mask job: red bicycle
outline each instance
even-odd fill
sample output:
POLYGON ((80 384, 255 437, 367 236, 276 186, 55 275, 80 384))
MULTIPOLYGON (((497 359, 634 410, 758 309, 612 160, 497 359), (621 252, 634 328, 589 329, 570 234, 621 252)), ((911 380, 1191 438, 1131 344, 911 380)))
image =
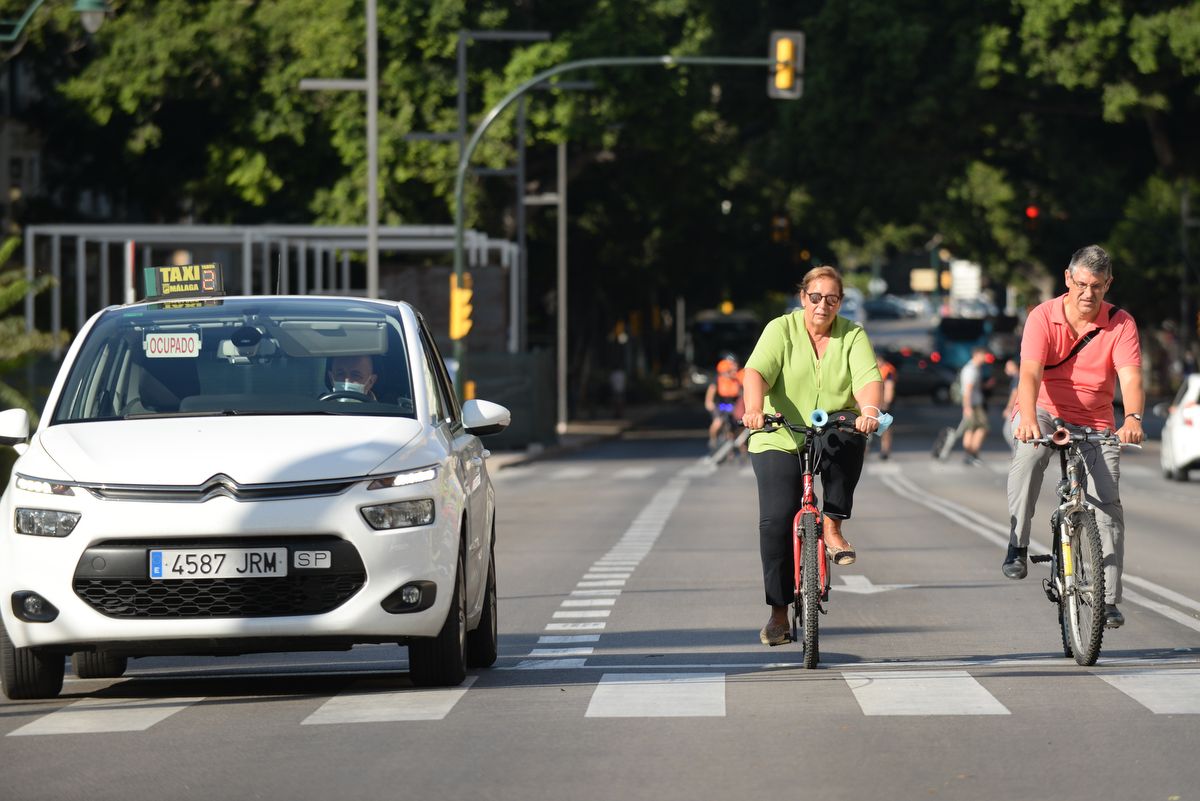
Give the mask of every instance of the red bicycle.
MULTIPOLYGON (((819 661, 819 614, 828 613, 823 605, 828 603, 831 571, 823 533, 823 515, 817 506, 814 485, 814 471, 818 463, 825 436, 832 431, 844 431, 867 437, 855 428, 856 412, 848 410, 828 414, 819 409, 810 414, 811 426, 793 425, 781 414, 765 415, 763 432, 784 428, 804 436, 804 446, 798 450, 803 484, 802 501, 793 521, 795 585, 793 608, 792 639, 797 642, 799 630, 803 630, 803 664, 806 669, 815 668, 819 661)), ((891 416, 885 413, 880 416, 879 434, 891 425, 891 416)))

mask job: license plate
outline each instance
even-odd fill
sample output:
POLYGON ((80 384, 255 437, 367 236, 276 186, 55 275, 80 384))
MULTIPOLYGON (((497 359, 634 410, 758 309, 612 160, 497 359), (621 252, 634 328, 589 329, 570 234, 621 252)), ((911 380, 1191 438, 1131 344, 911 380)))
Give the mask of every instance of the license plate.
POLYGON ((184 549, 150 550, 149 578, 159 580, 216 579, 230 579, 260 577, 282 577, 287 575, 288 552, 286 548, 264 548, 260 549, 184 549))

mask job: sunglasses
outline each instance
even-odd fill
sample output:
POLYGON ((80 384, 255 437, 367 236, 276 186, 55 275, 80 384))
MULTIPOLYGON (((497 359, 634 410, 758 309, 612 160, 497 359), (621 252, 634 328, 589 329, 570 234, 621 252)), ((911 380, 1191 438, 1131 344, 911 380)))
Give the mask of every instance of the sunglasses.
POLYGON ((843 295, 812 293, 805 293, 811 304, 815 306, 823 302, 829 307, 837 306, 841 302, 843 295))

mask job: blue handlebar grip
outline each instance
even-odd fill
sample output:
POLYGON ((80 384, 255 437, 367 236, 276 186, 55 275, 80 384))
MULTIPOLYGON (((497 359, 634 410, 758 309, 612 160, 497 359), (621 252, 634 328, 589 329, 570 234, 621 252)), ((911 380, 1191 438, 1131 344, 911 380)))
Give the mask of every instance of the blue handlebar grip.
POLYGON ((810 416, 811 425, 816 428, 823 427, 828 421, 828 414, 822 409, 815 409, 810 416))
POLYGON ((882 412, 877 419, 879 424, 877 433, 881 434, 888 430, 893 422, 894 418, 890 413, 882 412))

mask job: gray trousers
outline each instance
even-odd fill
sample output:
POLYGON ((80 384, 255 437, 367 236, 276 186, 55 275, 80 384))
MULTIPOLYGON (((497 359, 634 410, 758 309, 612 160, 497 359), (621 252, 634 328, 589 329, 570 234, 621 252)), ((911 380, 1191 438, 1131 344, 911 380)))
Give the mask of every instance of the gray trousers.
MULTIPOLYGON (((1081 449, 1088 471, 1086 500, 1093 506, 1104 552, 1105 603, 1118 604, 1122 597, 1121 575, 1124 547, 1124 525, 1123 510, 1119 495, 1119 447, 1111 445, 1098 445, 1087 443, 1081 449)), ((1046 470, 1053 457, 1057 462, 1058 452, 1053 449, 1016 441, 1007 483, 1007 494, 1010 517, 1010 544, 1022 547, 1028 546, 1032 521, 1046 470)), ((1039 406, 1037 411, 1039 424, 1044 435, 1053 431, 1052 416, 1039 406)), ((1018 414, 1014 427, 1020 423, 1018 414)), ((1049 534, 1048 522, 1044 533, 1049 534)), ((1057 505, 1057 496, 1051 500, 1057 505)))

